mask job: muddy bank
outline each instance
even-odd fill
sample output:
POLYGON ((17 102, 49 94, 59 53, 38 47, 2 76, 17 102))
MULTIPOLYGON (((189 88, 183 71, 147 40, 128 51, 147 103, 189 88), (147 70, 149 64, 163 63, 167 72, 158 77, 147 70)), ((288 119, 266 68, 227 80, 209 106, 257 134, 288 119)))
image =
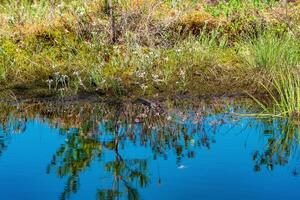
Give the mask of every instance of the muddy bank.
MULTIPOLYGON (((127 103, 131 103, 142 102, 139 100, 146 100, 150 102, 162 103, 168 101, 183 101, 190 102, 208 101, 218 99, 234 99, 238 100, 245 99, 252 99, 246 92, 232 93, 205 94, 201 95, 184 94, 180 95, 169 95, 159 94, 151 96, 140 96, 136 95, 128 96, 123 96, 121 97, 92 92, 81 92, 77 94, 71 95, 61 96, 54 93, 43 93, 39 91, 24 92, 7 90, 8 91, 0 91, 0 103, 15 104, 20 104, 24 103, 28 104, 41 103, 68 104, 83 102, 95 103, 98 102, 107 103, 122 102, 127 103)), ((266 97, 267 93, 256 93, 256 96, 263 98, 266 97)))

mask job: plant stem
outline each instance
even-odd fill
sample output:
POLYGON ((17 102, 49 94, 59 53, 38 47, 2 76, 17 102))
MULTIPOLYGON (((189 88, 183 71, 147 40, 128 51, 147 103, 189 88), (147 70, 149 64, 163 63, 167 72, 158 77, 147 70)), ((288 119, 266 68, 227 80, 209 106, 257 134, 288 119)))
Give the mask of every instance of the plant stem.
POLYGON ((111 44, 114 44, 116 41, 116 37, 115 22, 114 13, 113 4, 112 0, 108 0, 109 13, 110 21, 110 29, 111 27, 110 36, 110 40, 111 44))

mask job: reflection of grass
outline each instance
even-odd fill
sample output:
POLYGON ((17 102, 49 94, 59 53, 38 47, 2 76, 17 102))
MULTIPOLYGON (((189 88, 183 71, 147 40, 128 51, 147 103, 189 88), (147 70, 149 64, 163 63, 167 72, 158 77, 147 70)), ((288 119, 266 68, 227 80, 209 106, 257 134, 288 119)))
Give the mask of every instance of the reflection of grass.
POLYGON ((272 170, 277 165, 286 165, 292 157, 294 152, 298 150, 299 141, 300 135, 299 125, 296 124, 292 121, 288 119, 282 120, 284 119, 273 119, 271 120, 264 121, 265 127, 270 135, 268 136, 268 140, 266 148, 262 152, 256 151, 253 155, 253 159, 255 163, 255 168, 254 166, 255 171, 260 171, 262 166, 268 167, 266 169, 272 170))

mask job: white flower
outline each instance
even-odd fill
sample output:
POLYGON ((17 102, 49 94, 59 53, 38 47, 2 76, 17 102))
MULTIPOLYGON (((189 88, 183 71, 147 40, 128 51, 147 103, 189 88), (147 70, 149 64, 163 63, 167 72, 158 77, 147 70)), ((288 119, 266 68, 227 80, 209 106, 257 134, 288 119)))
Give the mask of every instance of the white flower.
POLYGON ((180 69, 180 76, 185 76, 185 71, 182 69, 180 69))
POLYGON ((137 75, 139 78, 144 78, 146 74, 146 72, 139 72, 138 70, 137 75))
POLYGON ((160 77, 157 75, 153 75, 153 77, 152 75, 153 79, 158 79, 160 77))

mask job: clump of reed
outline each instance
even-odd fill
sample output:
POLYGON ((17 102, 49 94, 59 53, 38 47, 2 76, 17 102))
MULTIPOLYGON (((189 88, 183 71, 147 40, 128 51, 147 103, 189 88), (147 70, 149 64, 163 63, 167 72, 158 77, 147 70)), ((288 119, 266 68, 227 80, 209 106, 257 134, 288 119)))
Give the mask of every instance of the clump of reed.
POLYGON ((254 97, 255 101, 260 105, 263 111, 263 115, 282 117, 291 117, 300 121, 300 83, 299 79, 300 53, 300 43, 297 36, 285 32, 281 33, 272 30, 270 31, 266 31, 256 38, 249 41, 239 46, 240 55, 243 60, 244 65, 251 69, 253 69, 257 71, 256 81, 262 92, 266 93, 268 97, 267 100, 261 100, 260 97, 254 97))
POLYGON ((263 85, 268 95, 269 99, 272 103, 271 104, 255 99, 257 103, 261 106, 265 114, 276 117, 283 117, 292 118, 293 120, 300 121, 300 76, 298 73, 294 73, 286 70, 283 70, 282 72, 275 75, 270 85, 271 86, 267 86, 263 85))

